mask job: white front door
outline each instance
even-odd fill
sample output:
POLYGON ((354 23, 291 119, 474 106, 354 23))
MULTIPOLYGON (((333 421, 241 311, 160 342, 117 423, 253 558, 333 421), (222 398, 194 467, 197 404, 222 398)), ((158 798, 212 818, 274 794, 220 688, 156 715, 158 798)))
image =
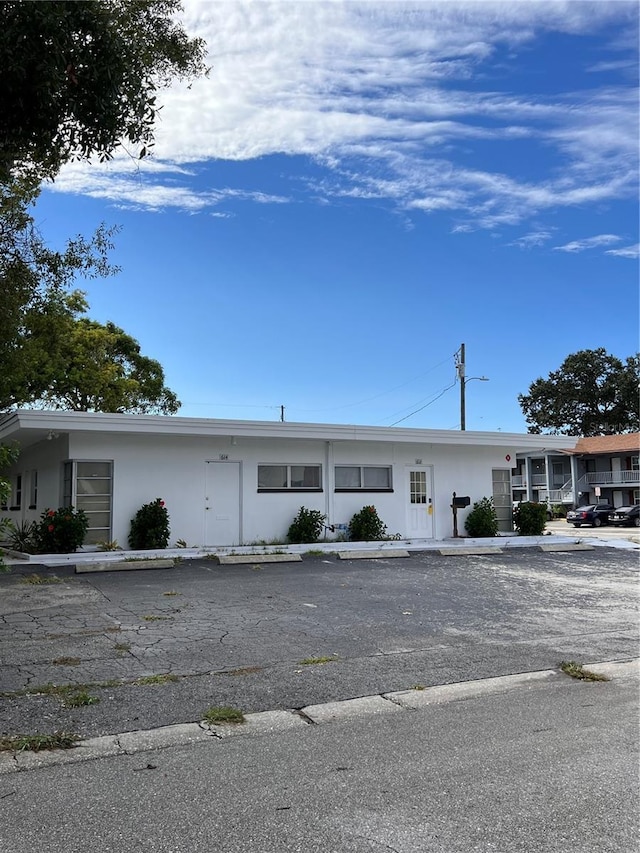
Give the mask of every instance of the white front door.
POLYGON ((413 467, 407 471, 407 538, 433 538, 433 516, 432 479, 432 469, 431 466, 413 467))
POLYGON ((225 462, 207 462, 205 480, 205 509, 204 546, 224 546, 241 544, 241 505, 240 462, 225 462))

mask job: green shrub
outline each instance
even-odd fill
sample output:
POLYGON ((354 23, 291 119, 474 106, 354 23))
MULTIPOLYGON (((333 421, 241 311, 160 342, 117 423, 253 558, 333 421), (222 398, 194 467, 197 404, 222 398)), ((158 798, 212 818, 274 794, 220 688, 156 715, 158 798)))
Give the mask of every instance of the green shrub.
POLYGON ((538 536, 543 534, 547 519, 547 508, 545 504, 530 502, 518 503, 514 511, 514 522, 515 528, 520 535, 527 536, 538 536))
POLYGON ((37 552, 45 554, 62 553, 73 553, 82 545, 89 526, 88 518, 83 510, 75 510, 72 506, 59 508, 55 510, 47 509, 42 514, 35 533, 37 552))
POLYGON ((365 506, 362 510, 354 515, 349 523, 348 532, 350 541, 361 541, 380 540, 386 538, 387 527, 380 519, 375 506, 365 506))
POLYGON ((324 523, 327 517, 318 510, 310 510, 302 506, 289 528, 287 536, 290 543, 301 544, 317 542, 324 529, 324 523))
POLYGON ((131 521, 131 527, 128 539, 130 548, 134 550, 143 550, 164 549, 168 545, 170 530, 168 512, 162 499, 158 498, 156 500, 141 507, 131 521))
POLYGON ((554 518, 566 518, 567 512, 567 507, 562 504, 555 504, 551 506, 551 511, 554 518))
POLYGON ((498 521, 492 498, 483 497, 480 501, 474 503, 472 509, 467 516, 465 520, 465 528, 468 535, 475 538, 490 537, 496 536, 498 532, 498 521))

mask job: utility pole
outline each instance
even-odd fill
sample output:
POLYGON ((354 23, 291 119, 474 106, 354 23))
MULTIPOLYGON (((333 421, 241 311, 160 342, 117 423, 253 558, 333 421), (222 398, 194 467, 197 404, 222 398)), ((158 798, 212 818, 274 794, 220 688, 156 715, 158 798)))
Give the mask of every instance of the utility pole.
POLYGON ((484 382, 489 381, 487 377, 483 376, 474 376, 467 378, 466 375, 465 350, 465 344, 461 343, 460 349, 456 355, 457 359, 456 366, 460 383, 460 427, 461 431, 466 431, 466 403, 465 398, 466 388, 466 384, 470 381, 475 379, 484 382))
POLYGON ((465 345, 463 342, 460 347, 459 356, 459 360, 457 365, 458 375, 460 382, 460 427, 461 431, 466 431, 466 417, 465 394, 466 383, 465 374, 465 345))
POLYGON ((280 418, 281 422, 284 422, 285 420, 285 407, 286 406, 282 405, 280 407, 280 418))

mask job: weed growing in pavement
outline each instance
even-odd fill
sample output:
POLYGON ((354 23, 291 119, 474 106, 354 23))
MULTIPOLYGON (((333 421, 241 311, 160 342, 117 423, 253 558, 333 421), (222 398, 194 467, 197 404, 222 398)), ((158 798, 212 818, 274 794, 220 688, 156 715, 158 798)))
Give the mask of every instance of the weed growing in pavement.
POLYGON ((73 666, 81 664, 81 659, 76 657, 60 657, 52 661, 52 664, 57 665, 66 665, 73 666))
POLYGON ((244 714, 241 710, 228 706, 214 706, 207 709, 203 716, 203 721, 212 724, 240 724, 245 722, 244 714))
POLYGON ((143 615, 141 618, 145 621, 149 622, 160 621, 166 621, 172 618, 168 616, 150 615, 143 615))
POLYGON ((38 585, 60 583, 61 579, 55 576, 49 577, 44 577, 36 573, 32 573, 34 574, 24 576, 21 580, 22 584, 38 585))
POLYGON ((178 681, 178 676, 171 674, 157 674, 155 675, 143 676, 132 682, 136 686, 165 684, 178 681))
POLYGON ((584 669, 582 665, 572 661, 562 661, 559 666, 563 672, 573 678, 584 681, 589 681, 593 682, 598 681, 609 681, 610 679, 606 676, 584 669))
POLYGON ((265 667, 257 666, 248 666, 230 670, 216 672, 215 675, 240 676, 252 674, 262 671, 265 667))
POLYGON ((177 596, 181 595, 181 593, 171 590, 173 591, 167 591, 163 593, 163 595, 168 597, 177 596))
POLYGON ((414 684, 410 689, 418 691, 422 691, 426 689, 426 686, 422 684, 414 684))
POLYGON ((85 690, 77 690, 73 691, 70 691, 63 696, 63 706, 69 708, 75 708, 85 706, 90 706, 99 703, 99 698, 91 695, 85 690))
POLYGON ((326 656, 314 657, 306 658, 300 661, 299 660, 299 665, 303 665, 307 666, 312 665, 320 665, 335 661, 338 659, 336 654, 332 656, 326 656))
POLYGON ((126 652, 130 651, 131 647, 132 646, 128 643, 117 643, 114 647, 117 652, 126 652))
POLYGON ((80 740, 80 736, 76 734, 63 732, 56 732, 48 735, 44 734, 33 734, 31 735, 23 734, 11 736, 0 737, 0 751, 10 751, 14 752, 31 751, 37 752, 39 751, 61 749, 69 749, 73 747, 76 742, 80 740))

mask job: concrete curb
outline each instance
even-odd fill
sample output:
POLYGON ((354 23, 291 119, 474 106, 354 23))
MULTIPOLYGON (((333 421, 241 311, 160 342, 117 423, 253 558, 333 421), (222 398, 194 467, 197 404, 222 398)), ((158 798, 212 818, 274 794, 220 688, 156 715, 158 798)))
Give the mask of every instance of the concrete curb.
POLYGON ((302 562, 302 558, 300 554, 291 554, 287 553, 277 554, 256 554, 234 555, 221 555, 213 557, 213 562, 222 565, 252 564, 259 563, 302 562))
POLYGON ((111 571, 126 571, 165 568, 173 568, 176 561, 172 558, 165 558, 161 559, 157 558, 144 559, 140 558, 134 558, 126 560, 119 560, 101 561, 86 563, 79 563, 75 565, 75 574, 111 571))
MULTIPOLYGON (((205 722, 188 723, 86 739, 72 749, 35 752, 0 752, 0 775, 109 757, 135 754, 203 742, 216 743, 231 737, 242 736, 248 737, 282 733, 340 721, 362 721, 369 717, 422 710, 426 707, 504 693, 521 688, 531 689, 537 685, 569 679, 558 670, 543 670, 394 692, 308 706, 298 710, 275 710, 246 714, 244 723, 211 725, 205 722)), ((640 677, 640 659, 583 664, 585 668, 612 679, 640 677)))
POLYGON ((375 559, 402 558, 410 556, 409 551, 403 549, 383 550, 371 550, 364 549, 360 550, 341 550, 336 553, 341 560, 375 559))

